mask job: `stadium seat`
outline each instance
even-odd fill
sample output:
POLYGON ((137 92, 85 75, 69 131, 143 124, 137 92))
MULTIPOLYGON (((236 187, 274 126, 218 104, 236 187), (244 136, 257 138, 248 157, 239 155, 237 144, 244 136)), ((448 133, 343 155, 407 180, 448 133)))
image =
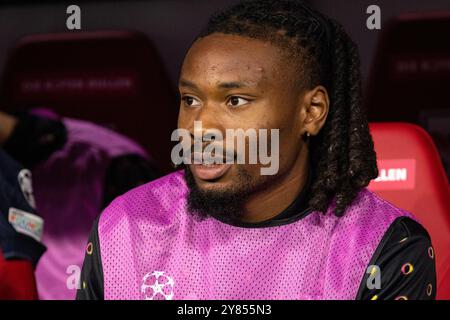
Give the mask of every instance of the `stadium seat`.
POLYGON ((379 171, 379 177, 370 183, 369 188, 383 198, 397 206, 413 213, 426 228, 430 234, 436 254, 437 280, 437 299, 450 299, 450 190, 442 164, 433 141, 427 132, 417 125, 407 123, 393 122, 391 123, 371 123, 370 128, 374 141, 379 171))
POLYGON ((444 39, 450 39, 450 12, 406 13, 401 15, 383 25, 368 80, 366 105, 370 122, 389 122, 400 121, 418 124, 427 130, 433 139, 440 154, 449 180, 450 180, 450 126, 450 104, 448 100, 448 85, 450 81, 450 42, 444 39))
POLYGON ((10 53, 6 66, 1 87, 0 102, 5 111, 15 111, 43 107, 54 109, 59 115, 87 120, 112 128, 138 142, 145 147, 157 166, 164 171, 170 170, 171 131, 176 127, 177 113, 176 95, 155 48, 147 37, 139 33, 120 31, 106 31, 104 32, 79 32, 56 34, 33 35, 23 38, 10 53))

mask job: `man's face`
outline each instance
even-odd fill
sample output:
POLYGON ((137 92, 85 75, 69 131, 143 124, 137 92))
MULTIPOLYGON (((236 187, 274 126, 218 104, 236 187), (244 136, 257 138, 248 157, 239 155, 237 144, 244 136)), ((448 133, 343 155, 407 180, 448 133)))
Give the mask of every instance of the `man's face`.
MULTIPOLYGON (((289 172, 298 158, 303 146, 300 136, 301 129, 300 113, 302 94, 298 84, 295 64, 287 60, 278 47, 264 41, 233 35, 228 35, 216 33, 200 39, 195 42, 185 57, 180 76, 179 87, 181 98, 178 127, 189 130, 194 136, 194 121, 201 121, 203 134, 211 130, 220 131, 225 140, 226 129, 258 130, 263 129, 279 129, 279 171, 274 175, 262 176, 260 168, 268 165, 256 164, 236 164, 211 165, 193 164, 188 166, 188 175, 195 183, 195 188, 199 191, 214 195, 224 194, 238 196, 242 194, 250 196, 289 172)), ((229 150, 230 146, 225 144, 224 148, 229 150)), ((268 136, 270 152, 270 133, 268 136)))

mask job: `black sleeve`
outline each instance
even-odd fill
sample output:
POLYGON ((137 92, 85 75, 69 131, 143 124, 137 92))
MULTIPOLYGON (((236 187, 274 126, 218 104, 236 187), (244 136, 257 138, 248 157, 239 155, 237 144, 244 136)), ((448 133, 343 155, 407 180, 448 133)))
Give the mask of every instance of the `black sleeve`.
POLYGON ((159 171, 152 165, 150 161, 138 155, 129 154, 113 159, 108 167, 106 174, 104 199, 103 204, 103 208, 107 207, 115 198, 138 186, 160 177, 159 171))
POLYGON ((104 300, 104 285, 103 274, 99 241, 98 234, 98 222, 99 218, 97 218, 91 231, 85 252, 85 257, 80 278, 80 285, 77 291, 76 300, 104 300))
POLYGON ((39 217, 34 208, 35 204, 33 194, 31 172, 23 168, 6 153, 0 148, 0 249, 5 259, 25 259, 31 261, 35 267, 46 248, 41 242, 43 228, 43 219, 39 217))
POLYGON ((436 277, 434 252, 430 238, 427 232, 420 224, 409 218, 405 217, 401 217, 394 221, 384 236, 371 260, 366 273, 362 281, 358 292, 357 299, 366 300, 434 300, 436 295, 436 277), (377 288, 374 284, 373 280, 379 271, 381 281, 381 285, 377 288), (369 279, 371 272, 373 276, 369 279), (368 280, 372 284, 368 285, 368 280))

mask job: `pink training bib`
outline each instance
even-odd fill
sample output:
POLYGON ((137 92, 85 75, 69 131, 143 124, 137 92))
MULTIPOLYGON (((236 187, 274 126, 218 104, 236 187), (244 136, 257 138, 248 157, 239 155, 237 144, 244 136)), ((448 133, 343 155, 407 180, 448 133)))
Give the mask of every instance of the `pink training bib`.
POLYGON ((355 299, 359 287, 371 258, 383 236, 392 222, 400 216, 412 217, 409 213, 394 206, 366 189, 361 190, 357 197, 341 219, 332 213, 333 202, 325 214, 313 211, 307 216, 284 225, 259 228, 247 228, 229 225, 212 218, 198 221, 186 211, 186 196, 188 191, 181 171, 172 174, 137 188, 118 198, 105 210, 100 219, 98 229, 104 278, 104 299, 355 299))

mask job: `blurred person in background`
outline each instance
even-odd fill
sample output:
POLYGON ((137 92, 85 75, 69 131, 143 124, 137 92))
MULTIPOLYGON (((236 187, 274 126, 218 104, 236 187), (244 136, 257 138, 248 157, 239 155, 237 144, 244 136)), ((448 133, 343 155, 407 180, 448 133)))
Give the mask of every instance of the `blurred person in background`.
POLYGON ((152 164, 146 152, 135 142, 111 130, 87 121, 60 117, 49 109, 35 109, 29 112, 23 112, 16 115, 0 113, 0 127, 4 128, 0 138, 2 146, 14 159, 29 168, 33 172, 36 203, 38 210, 46 221, 46 226, 42 241, 48 248, 37 266, 36 273, 38 291, 40 299, 73 299, 79 283, 79 277, 86 243, 91 225, 100 212, 115 197, 139 185, 158 177, 158 172, 152 164))
MULTIPOLYGON (((47 248, 41 243, 44 221, 36 212, 31 180, 31 173, 16 162, 0 148, 0 300, 9 299, 38 299, 35 278, 35 268, 40 258, 47 248)), ((4 126, 1 130, 6 130, 4 126)))

